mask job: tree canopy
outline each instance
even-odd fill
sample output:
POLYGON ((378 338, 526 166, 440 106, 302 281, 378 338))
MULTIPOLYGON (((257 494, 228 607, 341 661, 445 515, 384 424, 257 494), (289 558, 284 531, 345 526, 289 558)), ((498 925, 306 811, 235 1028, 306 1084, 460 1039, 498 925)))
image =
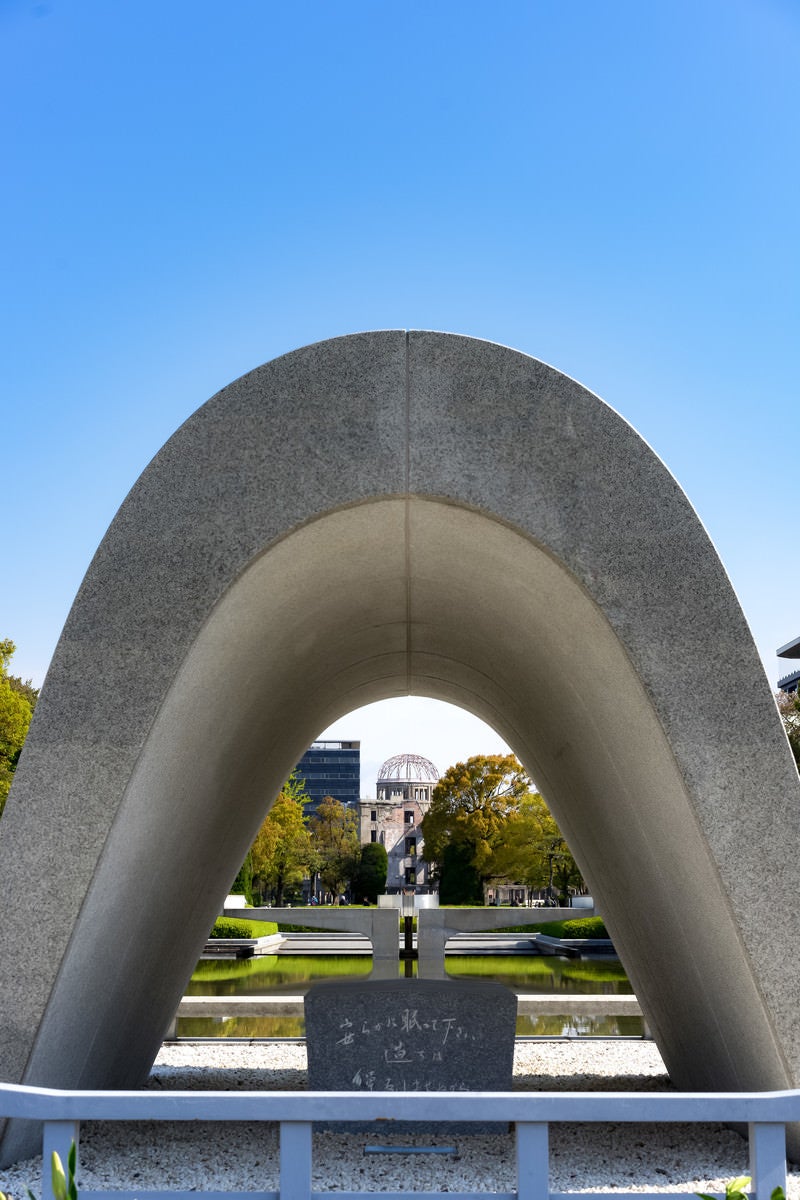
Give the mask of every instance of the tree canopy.
POLYGON ((4 808, 13 777, 28 730, 38 694, 30 680, 24 681, 8 673, 8 666, 17 646, 9 639, 0 640, 0 815, 4 808))
POLYGON ((579 870, 543 798, 531 790, 531 782, 514 755, 500 756, 475 756, 450 768, 442 777, 433 792, 430 809, 422 821, 425 860, 437 865, 441 900, 445 903, 482 903, 484 885, 491 880, 508 880, 541 889, 549 887, 565 897, 570 887, 583 886, 579 870))
POLYGON ((328 796, 323 798, 310 820, 309 825, 316 857, 316 866, 323 886, 337 900, 344 892, 348 883, 353 877, 358 866, 360 855, 360 845, 357 814, 333 797, 328 796))
POLYGON ((509 816, 494 842, 493 872, 495 877, 516 881, 534 889, 555 891, 563 902, 569 894, 570 887, 579 888, 583 883, 579 869, 543 797, 536 792, 520 797, 518 807, 509 816))
POLYGON ((474 866, 472 845, 465 843, 453 843, 443 847, 441 860, 438 864, 439 898, 442 905, 482 905, 484 901, 484 881, 474 866))
POLYGON ((354 875, 351 881, 351 891, 356 902, 366 900, 373 904, 377 903, 377 896, 385 892, 388 870, 388 856, 385 846, 378 842, 365 844, 361 847, 360 858, 354 875))
POLYGON ((433 790, 430 808, 423 818, 421 825, 424 842, 423 855, 426 861, 442 865, 445 846, 469 847, 472 866, 482 880, 492 876, 493 841, 522 796, 530 790, 530 781, 514 755, 479 755, 448 768, 433 790))
POLYGON ((314 865, 315 855, 304 809, 309 800, 304 783, 293 773, 287 781, 265 818, 249 851, 250 886, 253 898, 263 900, 265 893, 269 893, 274 904, 279 907, 284 904, 284 894, 287 888, 300 883, 314 865))

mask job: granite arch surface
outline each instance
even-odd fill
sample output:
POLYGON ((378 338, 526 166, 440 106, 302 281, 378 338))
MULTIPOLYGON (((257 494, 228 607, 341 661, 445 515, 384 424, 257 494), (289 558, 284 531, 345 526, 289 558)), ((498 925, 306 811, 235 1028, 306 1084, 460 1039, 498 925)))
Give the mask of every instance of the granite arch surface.
MULTIPOLYGON (((445 699, 484 717, 514 747, 549 800, 604 913, 675 1084, 687 1089, 774 1089, 800 1083, 799 990, 788 966, 800 938, 800 783, 750 633, 721 564, 688 500, 658 458, 621 417, 580 385, 537 360, 497 345, 443 333, 388 331, 335 339, 291 353, 249 373, 208 401, 166 443, 125 500, 89 568, 58 644, 0 829, 0 1079, 82 1088, 135 1086, 146 1076, 207 932, 265 809, 307 744, 336 717, 372 700, 411 693, 445 699), (710 653, 725 682, 724 702, 708 685, 710 653)), ((27 1131, 10 1124, 1 1154, 9 1162, 29 1149, 27 1131)))

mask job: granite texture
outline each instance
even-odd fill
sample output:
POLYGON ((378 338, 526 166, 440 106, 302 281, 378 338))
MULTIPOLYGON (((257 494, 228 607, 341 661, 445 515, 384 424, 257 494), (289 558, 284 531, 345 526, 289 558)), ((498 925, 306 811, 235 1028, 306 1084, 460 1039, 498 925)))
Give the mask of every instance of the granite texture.
POLYGON ((398 979, 375 981, 325 981, 312 986, 306 994, 304 1006, 310 1090, 442 1091, 509 1091, 512 1079, 517 1008, 515 993, 501 984, 488 981, 398 979))
MULTIPOLYGON (((306 994, 304 1003, 309 1089, 324 1091, 510 1091, 512 1083, 517 1013, 516 995, 502 984, 488 981, 398 979, 388 980, 334 980, 317 983, 306 994)), ((508 1132, 508 1125, 498 1122, 427 1122, 424 1132, 469 1135, 508 1132)), ((421 1131, 414 1122, 396 1121, 391 1123, 393 1133, 415 1135, 421 1131)), ((347 1122, 341 1132, 375 1131, 371 1123, 347 1122)), ((315 1129, 337 1132, 335 1123, 315 1123, 315 1129)))
MULTIPOLYGON (((202 944, 265 808, 306 746, 331 720, 364 703, 410 692, 455 702, 489 721, 514 747, 544 792, 584 870, 675 1082, 681 1088, 777 1088, 800 1083, 800 987, 792 964, 800 935, 800 784, 755 647, 724 570, 688 500, 658 458, 617 414, 583 387, 540 362, 500 346, 446 334, 390 331, 334 339, 270 362, 230 385, 191 416, 148 466, 119 511, 88 570, 54 656, 0 828, 0 1077, 59 1086, 127 1086, 145 1078, 202 944), (46 879, 32 922, 27 897, 31 879, 46 879)), ((6 1131, 1 1155, 20 1157, 26 1133, 6 1131)))

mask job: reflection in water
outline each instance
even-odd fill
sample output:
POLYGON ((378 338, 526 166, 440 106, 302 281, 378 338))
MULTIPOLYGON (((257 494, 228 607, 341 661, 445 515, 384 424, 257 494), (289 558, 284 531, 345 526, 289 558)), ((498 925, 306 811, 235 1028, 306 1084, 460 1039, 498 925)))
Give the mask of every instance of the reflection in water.
POLYGON ((298 994, 305 992, 311 983, 324 978, 368 975, 373 967, 369 956, 348 957, 328 955, 306 956, 276 955, 264 955, 243 959, 203 960, 197 965, 185 994, 211 996, 236 995, 298 994))
MULTIPOLYGON (((313 982, 329 977, 366 977, 371 969, 371 958, 363 957, 266 955, 247 959, 200 961, 185 992, 204 996, 304 994, 313 982)), ((450 956, 447 961, 448 974, 457 978, 477 978, 497 980, 519 992, 534 994, 632 994, 632 988, 618 959, 573 959, 537 956, 483 956, 450 956)), ((642 1036, 643 1024, 641 1017, 571 1017, 568 1013, 537 1016, 520 1016, 517 1021, 517 1036, 642 1036)), ((180 1018, 176 1024, 178 1037, 298 1037, 304 1034, 303 1016, 289 1017, 180 1018)), ((398 962, 398 974, 403 976, 405 964, 398 962)))

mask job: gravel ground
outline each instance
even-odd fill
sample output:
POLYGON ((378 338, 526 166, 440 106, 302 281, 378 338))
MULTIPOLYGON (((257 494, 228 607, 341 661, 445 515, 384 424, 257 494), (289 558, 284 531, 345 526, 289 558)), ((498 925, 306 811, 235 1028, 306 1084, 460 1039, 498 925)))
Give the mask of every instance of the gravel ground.
MULTIPOLYGON (((90 1123, 82 1127, 79 1184, 87 1188, 275 1190, 278 1185, 277 1127, 260 1124, 134 1123, 90 1123)), ((723 1191, 725 1181, 747 1172, 747 1147, 740 1135, 719 1126, 676 1125, 660 1127, 622 1124, 576 1125, 551 1128, 551 1186, 552 1190, 723 1191)), ((512 1191, 515 1185, 514 1135, 394 1138, 397 1146, 455 1146, 455 1154, 364 1153, 366 1144, 393 1145, 390 1135, 323 1133, 314 1134, 313 1186, 316 1190, 437 1191, 512 1191)), ((670 1087, 660 1055, 651 1041, 517 1042, 514 1072, 514 1090, 665 1090, 670 1087)), ((303 1089, 306 1085, 306 1052, 303 1044, 270 1043, 192 1044, 165 1044, 154 1066, 148 1086, 161 1089, 303 1089)), ((0 1190, 23 1200, 26 1186, 41 1194, 41 1156, 0 1173, 0 1190)), ((800 1172, 789 1176, 789 1200, 800 1200, 800 1172)))

